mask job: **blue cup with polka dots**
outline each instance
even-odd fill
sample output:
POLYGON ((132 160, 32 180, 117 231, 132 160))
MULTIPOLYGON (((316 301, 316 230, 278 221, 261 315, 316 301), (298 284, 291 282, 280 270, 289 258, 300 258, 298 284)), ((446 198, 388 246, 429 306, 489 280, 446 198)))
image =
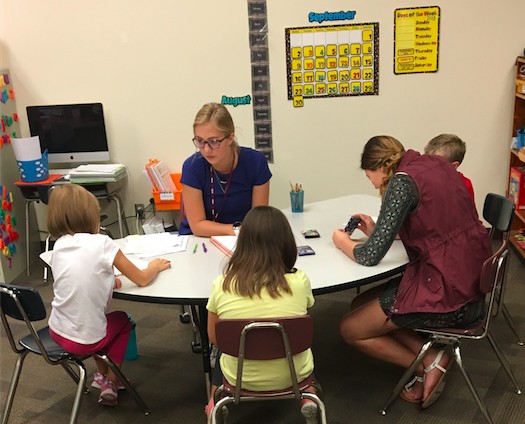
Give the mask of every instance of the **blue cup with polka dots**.
POLYGON ((22 181, 27 182, 36 182, 45 180, 49 177, 48 164, 48 153, 46 149, 42 154, 41 158, 35 160, 25 161, 17 161, 17 163, 22 181))

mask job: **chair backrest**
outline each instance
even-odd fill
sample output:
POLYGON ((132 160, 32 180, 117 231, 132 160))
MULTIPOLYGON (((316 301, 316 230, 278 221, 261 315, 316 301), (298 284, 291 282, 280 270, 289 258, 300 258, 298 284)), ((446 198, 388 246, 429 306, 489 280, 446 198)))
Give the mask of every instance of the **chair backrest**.
POLYGON ((217 347, 222 352, 237 358, 244 339, 244 359, 264 360, 286 358, 286 348, 283 339, 283 330, 289 343, 290 350, 292 355, 305 351, 313 345, 313 321, 309 315, 290 317, 250 319, 219 319, 216 324, 217 347))
POLYGON ((506 234, 509 232, 514 214, 515 206, 513 202, 505 197, 494 193, 488 193, 485 199, 483 210, 483 218, 492 226, 491 232, 494 230, 498 230, 506 234))
POLYGON ((14 335, 7 317, 17 320, 24 321, 27 327, 46 361, 51 362, 37 332, 32 324, 33 321, 39 321, 46 318, 46 310, 39 292, 35 289, 29 287, 0 284, 0 316, 12 349, 14 352, 19 353, 24 350, 17 346, 14 335))
POLYGON ((0 284, 0 308, 3 313, 17 320, 25 320, 24 313, 30 321, 38 321, 46 318, 47 314, 45 306, 39 293, 36 289, 28 287, 2 284, 0 284))

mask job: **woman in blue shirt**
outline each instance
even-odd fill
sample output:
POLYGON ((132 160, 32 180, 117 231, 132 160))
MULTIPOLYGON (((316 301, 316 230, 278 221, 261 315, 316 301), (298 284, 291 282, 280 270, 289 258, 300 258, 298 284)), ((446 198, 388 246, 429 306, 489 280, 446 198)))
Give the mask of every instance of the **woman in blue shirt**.
POLYGON ((255 206, 268 205, 269 199, 269 181, 272 175, 263 154, 253 149, 239 146, 235 139, 235 130, 232 118, 225 106, 217 103, 208 103, 201 108, 195 117, 193 142, 199 151, 188 158, 183 165, 181 181, 183 189, 183 216, 179 230, 180 234, 194 234, 199 236, 232 235, 236 233, 236 228, 250 209, 255 206))

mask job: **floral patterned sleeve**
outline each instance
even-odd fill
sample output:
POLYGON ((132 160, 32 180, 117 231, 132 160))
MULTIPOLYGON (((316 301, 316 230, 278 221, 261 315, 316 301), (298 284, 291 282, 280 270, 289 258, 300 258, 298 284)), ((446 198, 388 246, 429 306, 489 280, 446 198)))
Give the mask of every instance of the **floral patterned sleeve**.
POLYGON ((372 266, 377 265, 386 254, 396 237, 403 222, 408 214, 412 212, 416 207, 419 201, 419 193, 417 187, 412 179, 407 174, 396 174, 392 178, 384 195, 379 215, 374 229, 368 240, 362 244, 358 244, 354 249, 354 256, 357 263, 367 266, 372 266))

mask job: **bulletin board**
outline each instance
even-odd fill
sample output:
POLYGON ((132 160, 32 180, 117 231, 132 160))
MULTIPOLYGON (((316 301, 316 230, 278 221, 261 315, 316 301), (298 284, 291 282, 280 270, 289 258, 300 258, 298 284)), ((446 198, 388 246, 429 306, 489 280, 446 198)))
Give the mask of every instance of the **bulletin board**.
POLYGON ((336 25, 317 27, 303 27, 289 28, 285 29, 286 41, 288 98, 294 101, 294 106, 299 107, 303 105, 303 99, 347 96, 378 95, 379 33, 379 23, 336 25))

